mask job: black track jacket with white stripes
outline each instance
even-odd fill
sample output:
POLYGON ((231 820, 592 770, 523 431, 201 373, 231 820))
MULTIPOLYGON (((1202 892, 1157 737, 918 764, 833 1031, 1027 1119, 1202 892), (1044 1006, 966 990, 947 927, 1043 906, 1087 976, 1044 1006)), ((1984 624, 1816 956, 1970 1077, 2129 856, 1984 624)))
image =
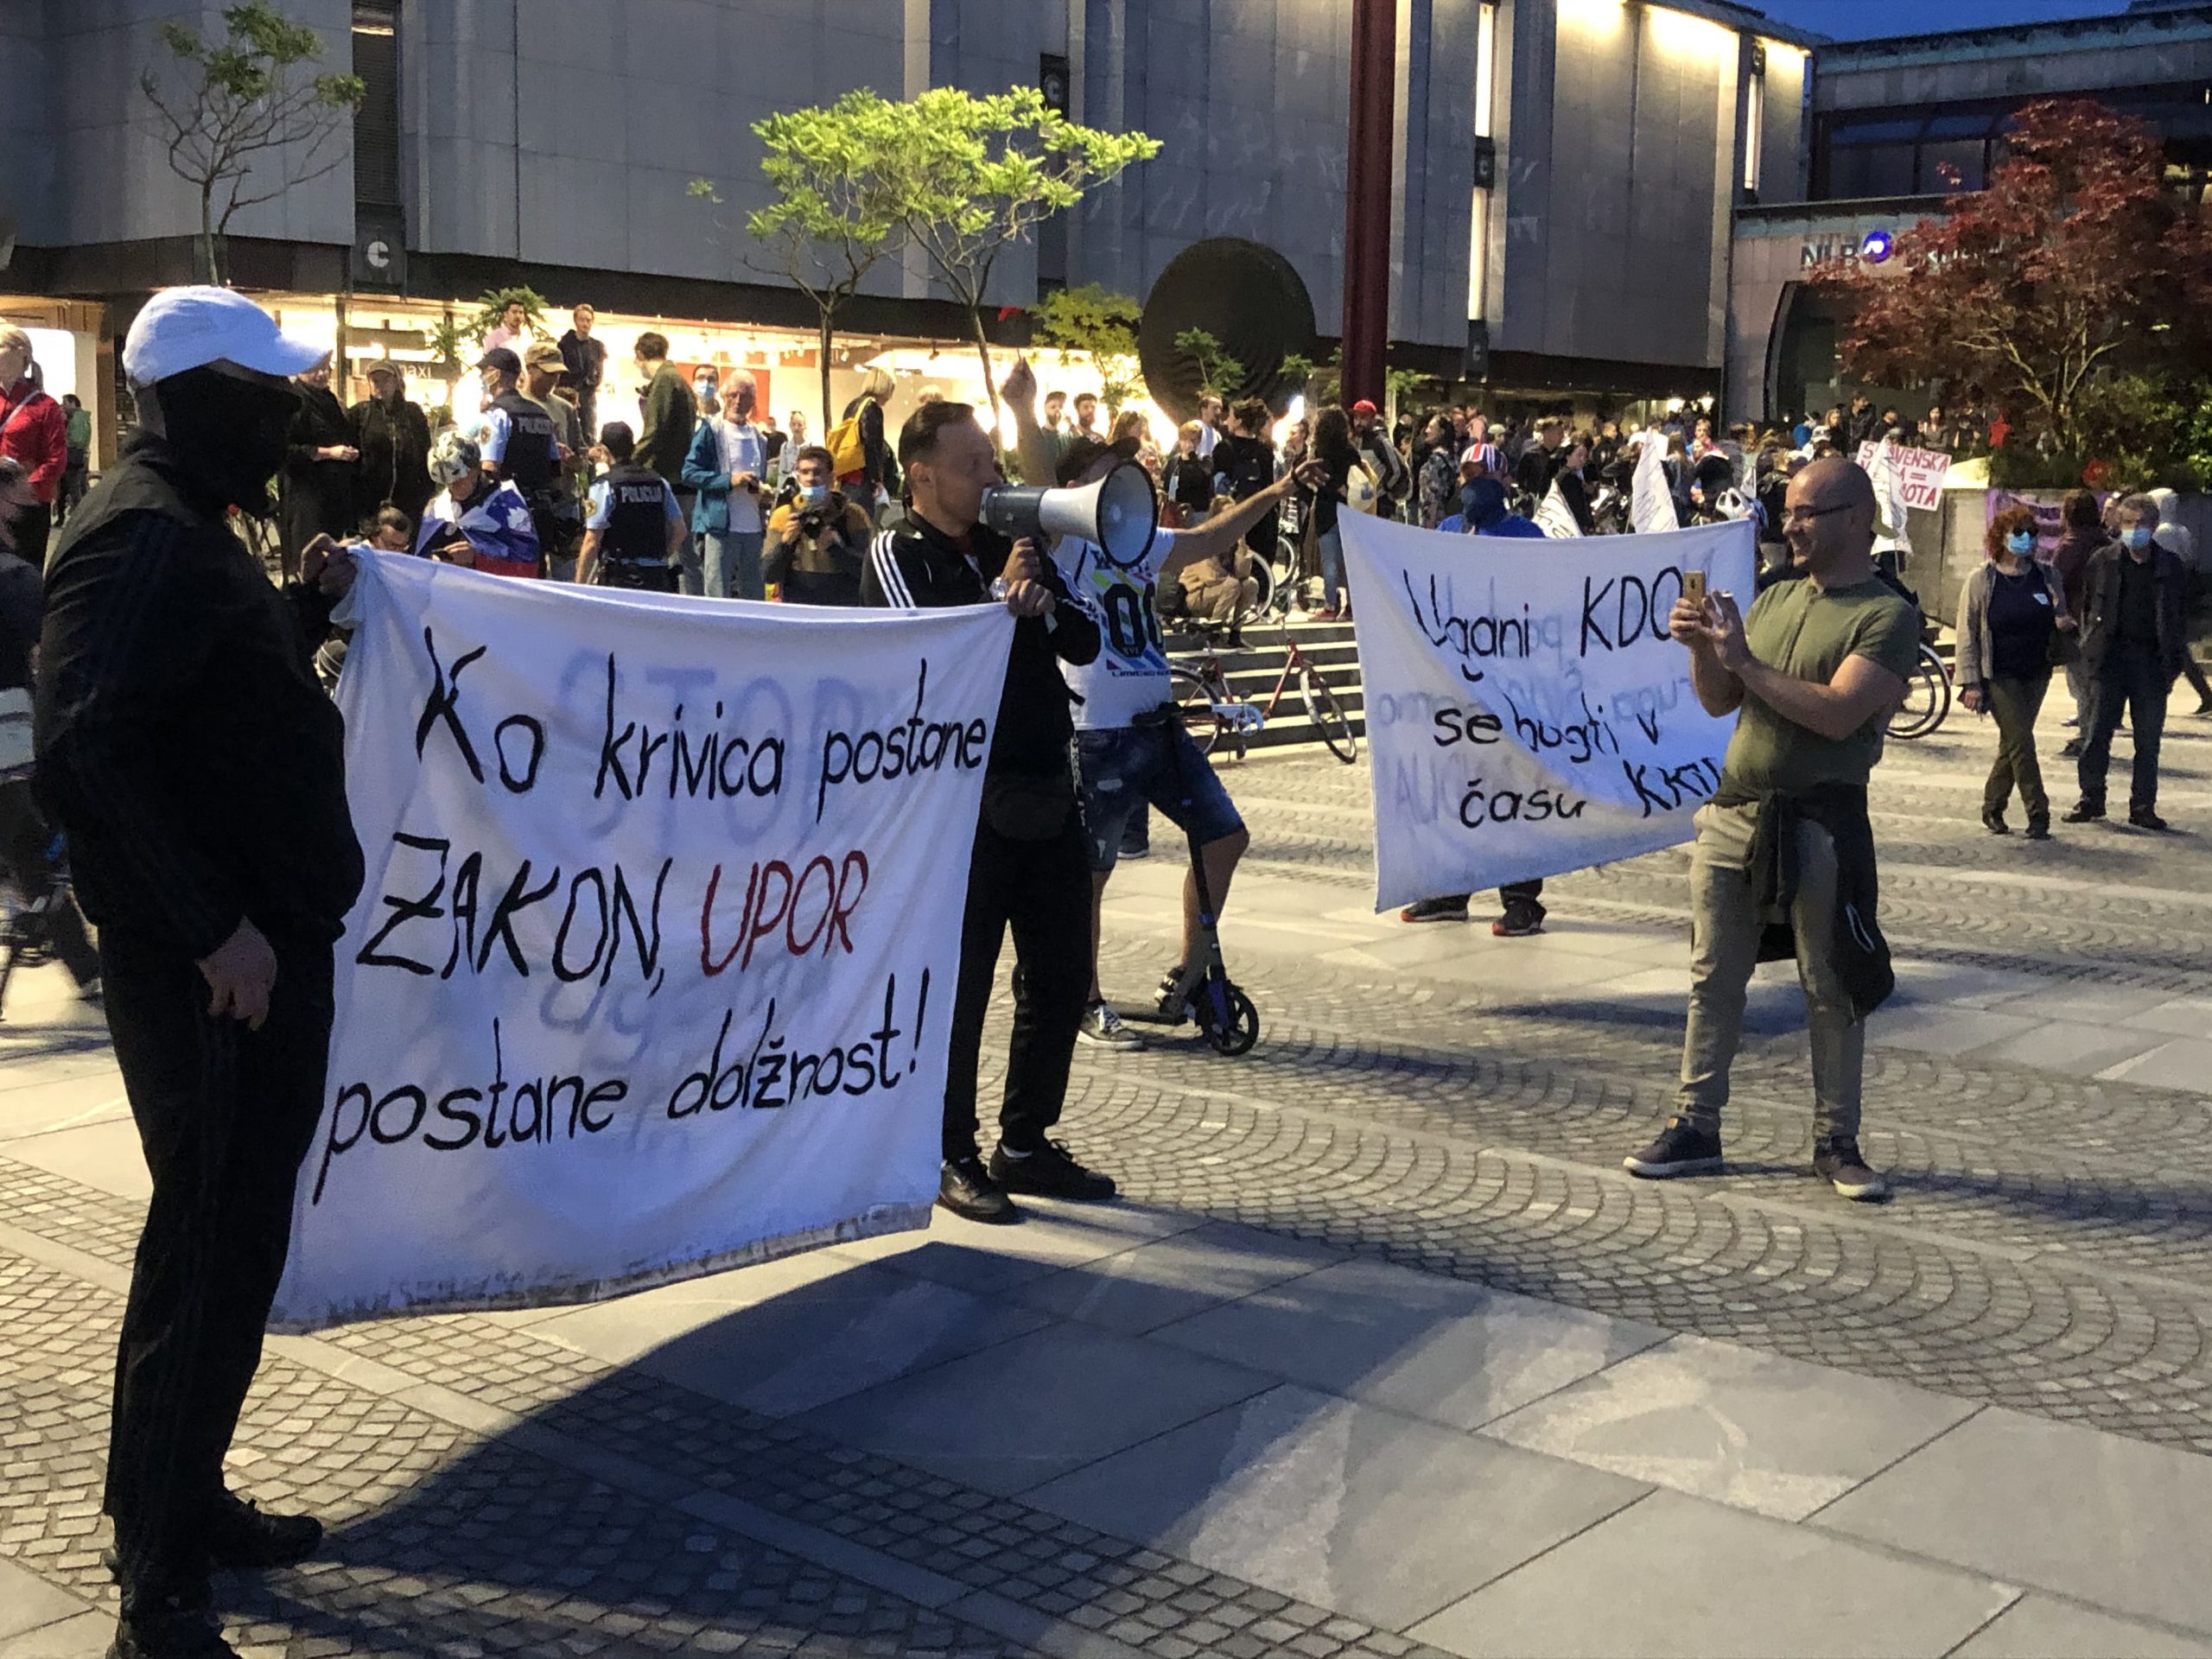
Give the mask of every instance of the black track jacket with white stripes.
POLYGON ((363 864, 344 793, 341 718, 317 683, 300 617, 226 523, 222 505, 196 490, 164 445, 142 436, 69 521, 49 563, 35 703, 36 791, 65 830, 77 896, 92 920, 204 958, 247 917, 272 938, 336 939, 363 881, 363 864))
MULTIPOLYGON (((1065 771, 1073 730, 1070 692, 1057 662, 1083 665, 1095 660, 1102 644, 1096 617, 1071 594, 1051 557, 1039 557, 1041 580, 1057 596, 1053 616, 1017 620, 988 770, 1043 775, 1065 771)), ((992 586, 1013 548, 1011 540, 981 523, 969 531, 966 550, 932 524, 912 513, 875 537, 861 581, 863 606, 922 608, 990 602, 992 586)))

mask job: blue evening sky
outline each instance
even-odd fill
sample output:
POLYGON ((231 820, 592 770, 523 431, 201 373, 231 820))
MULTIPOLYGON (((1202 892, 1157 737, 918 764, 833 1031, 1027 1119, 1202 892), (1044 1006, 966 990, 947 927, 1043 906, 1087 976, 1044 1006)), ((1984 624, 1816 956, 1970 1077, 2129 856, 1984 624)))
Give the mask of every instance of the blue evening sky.
POLYGON ((1940 0, 1934 5, 1885 3, 1866 0, 1746 0, 1748 3, 1774 17, 1841 41, 1928 32, 1945 32, 2009 24, 2117 15, 2126 10, 2123 0, 1940 0))

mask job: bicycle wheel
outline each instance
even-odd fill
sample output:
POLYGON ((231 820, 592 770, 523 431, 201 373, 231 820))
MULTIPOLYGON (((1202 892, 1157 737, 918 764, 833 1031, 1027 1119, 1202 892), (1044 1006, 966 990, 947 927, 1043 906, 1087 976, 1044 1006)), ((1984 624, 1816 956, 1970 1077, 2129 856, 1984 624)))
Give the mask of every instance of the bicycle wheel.
POLYGON ((1240 610, 1234 620, 1237 627, 1254 625, 1268 615, 1274 605, 1275 584, 1274 571, 1266 563, 1256 559, 1252 562, 1250 573, 1257 586, 1253 600, 1240 610))
POLYGON ((1924 644, 1920 646, 1918 661, 1906 684, 1904 699, 1887 723, 1888 735, 1905 741, 1922 738, 1936 730, 1948 715, 1952 700, 1951 682, 1946 667, 1932 648, 1924 644))
POLYGON ((1300 670, 1300 687, 1309 715, 1326 746, 1342 761, 1349 765, 1357 759, 1357 741, 1348 718, 1325 681, 1317 670, 1306 665, 1300 670))
POLYGON ((1184 729, 1202 754, 1210 753, 1223 728, 1223 723, 1213 709, 1211 696, 1204 681, 1196 673, 1185 669, 1177 669, 1171 671, 1171 697, 1181 711, 1184 729))

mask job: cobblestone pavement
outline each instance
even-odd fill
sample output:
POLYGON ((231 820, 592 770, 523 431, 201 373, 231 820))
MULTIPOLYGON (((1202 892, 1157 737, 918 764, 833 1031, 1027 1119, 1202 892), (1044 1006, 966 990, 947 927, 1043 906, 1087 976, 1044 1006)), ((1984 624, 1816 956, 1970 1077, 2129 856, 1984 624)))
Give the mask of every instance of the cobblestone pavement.
MULTIPOLYGON (((2212 1190, 2194 1157, 2212 1129, 2212 1090, 2154 1087, 1986 1051, 1937 1054, 1885 1043, 1878 1015, 1869 1058, 1866 1149, 1898 1179, 1894 1205, 1846 1206, 1811 1180, 1802 1035, 1768 1020, 1738 1066, 1726 1177, 1690 1184, 1638 1184, 1618 1163, 1666 1112, 1680 1041, 1680 998, 1541 992, 1361 965, 1297 938, 1300 918, 1360 908, 1370 883, 1366 772, 1302 755, 1249 762, 1230 779, 1256 836, 1243 900, 1272 930, 1228 931, 1233 966, 1267 1021, 1261 1046, 1232 1063, 1170 1040, 1137 1055, 1081 1053, 1065 1130, 1142 1204, 1612 1316, 2198 1452, 2212 1451, 2212 1190)), ((330 1559, 226 1589, 234 1639, 268 1654, 969 1654, 1430 1656, 1397 1624, 1296 1598, 841 1440, 813 1421, 755 1410, 550 1338, 521 1315, 394 1321, 273 1343, 240 1439, 238 1473, 261 1502, 311 1505, 333 1524, 330 1559)), ((2050 1010, 2123 990, 2165 1009, 2212 995, 2212 736, 2180 720, 2168 744, 2168 816, 2208 832, 2162 840, 2106 828, 2035 849, 1981 836, 1973 810, 1986 734, 1957 719, 1937 739, 1895 753, 1877 783, 1886 926, 1902 957, 2026 975, 2050 1010)), ((0 1141, 0 1656, 98 1652, 110 1613, 98 1502, 112 1344, 140 1208, 128 1189, 0 1141), (16 1595, 60 1595, 46 1622, 6 1619, 16 1595)), ((0 1099, 73 1109, 112 1080, 102 1032, 67 1023, 0 1028, 0 1099)), ((1669 853, 1552 883, 1554 918, 1678 929, 1683 858, 1669 853)), ((1170 941, 1165 905, 1109 908, 1109 988, 1147 984, 1170 941)), ((1466 951, 1513 950, 1470 928, 1466 951)))

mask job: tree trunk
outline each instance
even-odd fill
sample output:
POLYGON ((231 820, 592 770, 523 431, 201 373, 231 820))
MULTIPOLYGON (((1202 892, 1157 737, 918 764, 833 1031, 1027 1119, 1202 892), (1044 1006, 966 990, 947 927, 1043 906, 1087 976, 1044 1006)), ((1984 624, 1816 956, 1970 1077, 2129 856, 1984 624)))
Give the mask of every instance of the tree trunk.
POLYGON ((200 249, 203 280, 210 285, 220 285, 223 280, 217 257, 215 232, 212 210, 213 181, 203 183, 200 192, 200 249))
POLYGON ((819 316, 818 359, 821 404, 820 426, 816 442, 826 444, 829 435, 836 422, 831 399, 831 356, 834 336, 835 313, 833 308, 821 308, 819 316))
POLYGON ((980 305, 970 305, 971 323, 982 366, 982 376, 990 408, 995 415, 1000 406, 1000 399, 993 374, 989 343, 983 327, 980 305))

